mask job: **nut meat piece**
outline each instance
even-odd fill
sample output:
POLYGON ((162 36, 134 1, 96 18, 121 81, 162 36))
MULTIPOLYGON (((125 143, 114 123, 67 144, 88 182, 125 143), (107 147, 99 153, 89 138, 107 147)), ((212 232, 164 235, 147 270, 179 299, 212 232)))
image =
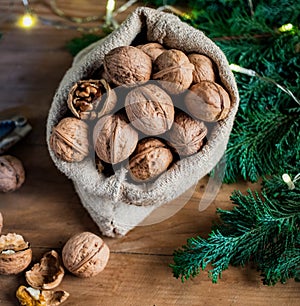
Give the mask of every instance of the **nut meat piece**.
POLYGON ((3 155, 5 156, 0 156, 0 192, 9 192, 14 191, 19 188, 21 187, 25 180, 25 171, 21 161, 15 157, 10 155, 3 155))
POLYGON ((94 276, 99 273, 104 269, 107 264, 109 257, 110 252, 108 247, 102 239, 96 235, 90 232, 82 232, 71 237, 66 243, 63 248, 62 253, 62 257, 64 265, 70 272, 79 277, 86 278, 94 276))
POLYGON ((99 118, 104 115, 112 111, 116 104, 117 100, 116 94, 111 89, 107 81, 103 79, 98 80, 82 80, 76 83, 71 89, 69 93, 67 103, 69 108, 76 117, 80 119, 92 119, 99 118))
POLYGON ((8 233, 10 234, 0 236, 0 274, 8 275, 13 274, 17 274, 21 272, 26 269, 31 262, 32 258, 32 251, 27 241, 26 243, 24 239, 21 235, 13 233, 8 233))
POLYGON ((175 114, 174 122, 171 129, 167 134, 170 143, 175 149, 180 156, 188 156, 193 154, 199 151, 203 145, 203 141, 207 133, 207 128, 203 122, 194 119, 185 113, 180 111, 175 114))
POLYGON ((214 82, 215 80, 215 74, 214 70, 213 63, 210 58, 204 55, 198 54, 192 53, 194 54, 189 54, 188 57, 190 61, 194 66, 193 77, 193 82, 194 84, 206 80, 214 82))
POLYGON ((154 60, 162 53, 166 50, 161 44, 157 43, 148 43, 143 45, 139 45, 136 47, 140 49, 144 52, 150 57, 152 61, 156 61, 154 60))
POLYGON ((138 133, 131 127, 124 115, 118 114, 104 116, 100 118, 94 128, 93 134, 93 138, 95 151, 97 155, 102 161, 113 164, 119 163, 129 157, 134 150, 138 141, 138 133))
POLYGON ((103 64, 104 66, 105 72, 113 83, 117 85, 134 85, 138 83, 142 83, 147 81, 150 79, 152 71, 152 62, 150 57, 144 52, 137 47, 129 46, 121 46, 113 49, 105 55, 103 64))
POLYGON ((212 122, 221 120, 227 117, 230 109, 230 104, 231 104, 229 96, 222 86, 214 82, 207 81, 203 81, 192 86, 186 95, 184 100, 186 106, 188 110, 192 115, 198 119, 208 122, 212 122))
POLYGON ((53 127, 52 133, 50 137, 50 146, 53 151, 57 157, 65 161, 70 162, 78 162, 82 160, 87 156, 89 152, 88 129, 88 125, 83 121, 79 119, 71 117, 66 117, 59 122, 57 126, 53 127))
POLYGON ((154 64, 153 63, 154 69, 153 79, 156 80, 162 81, 161 84, 163 88, 172 94, 179 94, 189 88, 192 83, 193 79, 193 75, 194 65, 190 62, 188 58, 182 51, 174 49, 170 49, 165 51, 155 59, 154 64))
POLYGON ((174 108, 171 97, 163 90, 159 87, 153 84, 146 84, 146 85, 138 87, 130 91, 126 97, 125 102, 125 107, 128 118, 133 126, 147 135, 158 135, 163 133, 170 129, 173 123, 174 117, 174 108))
POLYGON ((31 287, 20 286, 17 290, 16 295, 21 305, 28 306, 57 306, 64 302, 69 296, 69 293, 65 291, 61 290, 55 291, 51 290, 43 291, 45 290, 40 291, 39 289, 35 289, 31 287))
POLYGON ((133 180, 137 182, 146 182, 158 177, 160 175, 167 169, 172 162, 173 158, 172 154, 170 150, 164 143, 159 140, 155 138, 148 138, 144 139, 138 143, 136 150, 132 156, 129 161, 129 166, 130 174, 133 180))
POLYGON ((39 289, 43 289, 47 290, 49 289, 53 289, 58 286, 61 282, 64 276, 64 270, 62 265, 58 253, 53 250, 44 254, 40 262, 35 264, 31 269, 25 273, 26 280, 29 285, 34 288, 39 289))

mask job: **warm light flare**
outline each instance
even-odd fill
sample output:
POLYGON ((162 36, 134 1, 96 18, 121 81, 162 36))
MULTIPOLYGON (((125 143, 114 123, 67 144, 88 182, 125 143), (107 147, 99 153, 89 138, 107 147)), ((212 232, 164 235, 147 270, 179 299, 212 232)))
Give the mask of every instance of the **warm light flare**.
POLYGON ((30 28, 34 26, 36 22, 36 18, 31 14, 29 13, 25 13, 20 19, 18 22, 19 26, 23 28, 30 28))

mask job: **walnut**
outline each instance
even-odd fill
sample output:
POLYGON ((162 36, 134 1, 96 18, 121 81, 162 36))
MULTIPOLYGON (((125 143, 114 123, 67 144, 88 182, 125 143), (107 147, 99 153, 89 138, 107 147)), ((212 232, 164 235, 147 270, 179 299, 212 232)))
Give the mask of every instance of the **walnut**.
POLYGON ((63 248, 62 253, 62 257, 64 265, 70 272, 79 277, 85 278, 94 276, 99 273, 104 269, 107 264, 109 257, 110 252, 108 247, 102 239, 98 236, 90 232, 82 232, 71 237, 66 243, 63 248))
POLYGON ((21 187, 25 180, 25 171, 21 161, 15 157, 10 155, 2 155, 4 156, 0 156, 0 192, 9 192, 14 191, 17 189, 21 187))
POLYGON ((94 148, 97 155, 100 159, 107 163, 116 164, 124 160, 129 157, 134 150, 138 141, 138 133, 131 126, 128 122, 125 116, 120 114, 113 114, 111 115, 106 115, 99 119, 94 128, 93 135, 94 148))
POLYGON ((198 54, 192 53, 194 54, 189 54, 188 57, 190 61, 194 66, 193 77, 193 83, 198 83, 205 80, 215 82, 216 77, 215 75, 213 63, 211 59, 204 55, 198 54))
POLYGON ((138 48, 131 46, 121 46, 113 49, 105 55, 104 60, 104 66, 105 72, 115 85, 134 85, 137 83, 145 82, 149 80, 151 76, 152 70, 152 63, 151 59, 148 55, 138 48))
POLYGON ((139 45, 136 47, 140 49, 144 52, 150 57, 152 61, 156 61, 154 60, 162 53, 166 50, 161 44, 152 42, 153 43, 142 44, 144 45, 139 45))
POLYGON ((82 80, 73 85, 69 93, 67 102, 68 106, 71 111, 77 118, 84 119, 92 119, 99 118, 104 115, 112 111, 116 104, 117 98, 115 93, 110 87, 107 81, 103 79, 98 80, 82 80))
POLYGON ((188 110, 192 115, 198 119, 209 122, 219 121, 227 117, 230 109, 230 98, 228 94, 223 87, 218 84, 214 82, 207 81, 203 81, 192 86, 184 98, 185 104, 188 110))
POLYGON ((21 305, 30 306, 57 306, 64 302, 69 296, 69 293, 65 291, 61 290, 56 291, 52 290, 41 290, 30 287, 26 287, 22 285, 17 289, 16 296, 19 301, 21 305))
POLYGON ((203 122, 194 119, 182 111, 178 111, 175 115, 174 123, 170 131, 168 131, 167 136, 170 143, 175 149, 180 156, 186 156, 191 155, 199 151, 203 144, 203 141, 207 133, 207 128, 203 122))
POLYGON ((24 238, 20 234, 10 233, 9 234, 0 236, 0 274, 10 275, 11 274, 17 274, 21 272, 26 269, 31 262, 32 258, 32 251, 28 242, 25 242, 24 238))
POLYGON ((79 119, 71 117, 66 117, 59 122, 57 126, 53 128, 52 133, 50 137, 50 146, 56 156, 65 161, 70 162, 78 162, 82 160, 87 156, 89 152, 88 129, 88 125, 83 121, 79 119))
POLYGON ((165 132, 171 128, 174 118, 174 108, 171 97, 166 92, 156 85, 150 83, 131 90, 126 97, 125 102, 125 107, 128 118, 133 126, 147 135, 158 135, 165 132))
POLYGON ((173 160, 173 156, 170 150, 163 142, 158 139, 154 138, 149 138, 141 140, 138 144, 134 153, 131 157, 129 161, 129 166, 130 174, 133 180, 137 182, 144 182, 152 180, 156 178, 168 169, 173 160))
POLYGON ((64 270, 62 264, 61 266, 61 261, 57 252, 53 250, 44 254, 40 262, 35 264, 31 269, 25 273, 26 280, 28 284, 32 287, 36 289, 45 289, 43 290, 53 289, 58 286, 61 282, 64 276, 64 270))
POLYGON ((174 94, 179 94, 189 88, 193 80, 193 75, 194 65, 190 62, 188 58, 182 51, 174 49, 170 49, 165 51, 155 59, 153 66, 154 73, 152 79, 162 81, 161 83, 164 89, 166 89, 169 93, 174 94))

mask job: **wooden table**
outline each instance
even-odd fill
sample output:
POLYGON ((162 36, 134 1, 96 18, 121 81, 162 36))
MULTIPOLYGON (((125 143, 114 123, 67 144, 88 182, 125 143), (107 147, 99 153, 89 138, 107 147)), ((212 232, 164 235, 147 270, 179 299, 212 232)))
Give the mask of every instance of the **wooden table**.
MULTIPOLYGON (((30 134, 7 152, 21 159, 26 170, 26 182, 18 191, 0 195, 0 210, 4 217, 3 234, 14 232, 21 234, 31 243, 33 254, 33 262, 37 262, 45 252, 54 249, 61 253, 63 245, 73 234, 83 231, 89 231, 101 235, 96 225, 82 206, 71 182, 57 170, 48 154, 45 138, 45 129, 47 113, 56 89, 65 72, 72 64, 72 57, 64 46, 71 39, 81 35, 76 30, 58 29, 40 24, 29 30, 20 29, 13 22, 16 13, 22 13, 22 5, 3 0, 0 5, 1 14, 6 10, 7 14, 1 16, 1 31, 3 35, 0 41, 0 109, 2 118, 14 113, 22 114, 28 118, 33 128, 30 134)), ((229 267, 218 284, 212 284, 206 272, 184 283, 174 278, 168 265, 172 262, 172 252, 187 242, 187 238, 198 235, 206 236, 210 231, 212 221, 217 219, 215 212, 217 207, 228 209, 232 206, 228 198, 234 189, 244 191, 248 188, 258 188, 258 186, 243 182, 231 185, 223 185, 217 197, 207 210, 199 213, 197 206, 207 183, 207 177, 199 182, 192 197, 176 215, 160 223, 136 228, 120 239, 104 238, 111 251, 109 263, 102 273, 90 279, 80 279, 67 272, 60 288, 70 292, 70 297, 63 305, 81 306, 86 305, 132 305, 136 306, 195 305, 299 305, 299 285, 292 280, 283 285, 279 284, 273 287, 263 286, 259 274, 253 267, 239 268, 229 267)), ((15 295, 16 288, 25 283, 24 273, 14 276, 0 276, 0 306, 18 305, 15 295)), ((94 14, 96 7, 89 4, 98 5, 100 12, 104 13, 104 0, 100 1, 84 1, 88 4, 82 7, 81 14, 94 14)), ((37 1, 34 6, 40 15, 51 17, 49 10, 37 1)), ((117 17, 121 20, 125 18, 128 11, 117 17)), ((64 1, 65 5, 70 5, 71 1, 64 1)), ((184 196, 178 201, 185 201, 184 196)))

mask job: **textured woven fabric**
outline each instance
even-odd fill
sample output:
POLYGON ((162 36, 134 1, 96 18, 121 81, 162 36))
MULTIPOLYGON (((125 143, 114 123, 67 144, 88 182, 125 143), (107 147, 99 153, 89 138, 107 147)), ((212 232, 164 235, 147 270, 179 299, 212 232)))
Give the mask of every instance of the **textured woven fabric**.
POLYGON ((65 74, 55 94, 49 113, 47 123, 47 141, 51 157, 58 169, 73 181, 82 203, 98 226, 103 235, 114 237, 124 235, 138 224, 156 208, 174 199, 196 184, 199 180, 213 169, 224 153, 233 124, 239 101, 238 92, 234 77, 230 69, 226 58, 222 51, 208 38, 200 31, 180 21, 178 17, 171 14, 144 7, 140 7, 130 14, 120 27, 108 36, 90 46, 78 54, 74 61, 72 66, 65 74), (164 173, 153 182, 142 184, 135 184, 127 180, 127 170, 123 168, 117 170, 113 176, 107 177, 97 172, 93 159, 89 157, 78 163, 68 163, 57 158, 49 147, 49 139, 52 129, 65 115, 67 111, 67 99, 68 93, 73 84, 80 80, 89 78, 102 63, 105 54, 117 46, 146 43, 147 42, 158 42, 169 48, 179 49, 187 53, 199 53, 204 54, 211 58, 217 66, 221 83, 230 95, 232 106, 228 117, 215 125, 208 141, 199 153, 180 160, 169 170, 164 173))

